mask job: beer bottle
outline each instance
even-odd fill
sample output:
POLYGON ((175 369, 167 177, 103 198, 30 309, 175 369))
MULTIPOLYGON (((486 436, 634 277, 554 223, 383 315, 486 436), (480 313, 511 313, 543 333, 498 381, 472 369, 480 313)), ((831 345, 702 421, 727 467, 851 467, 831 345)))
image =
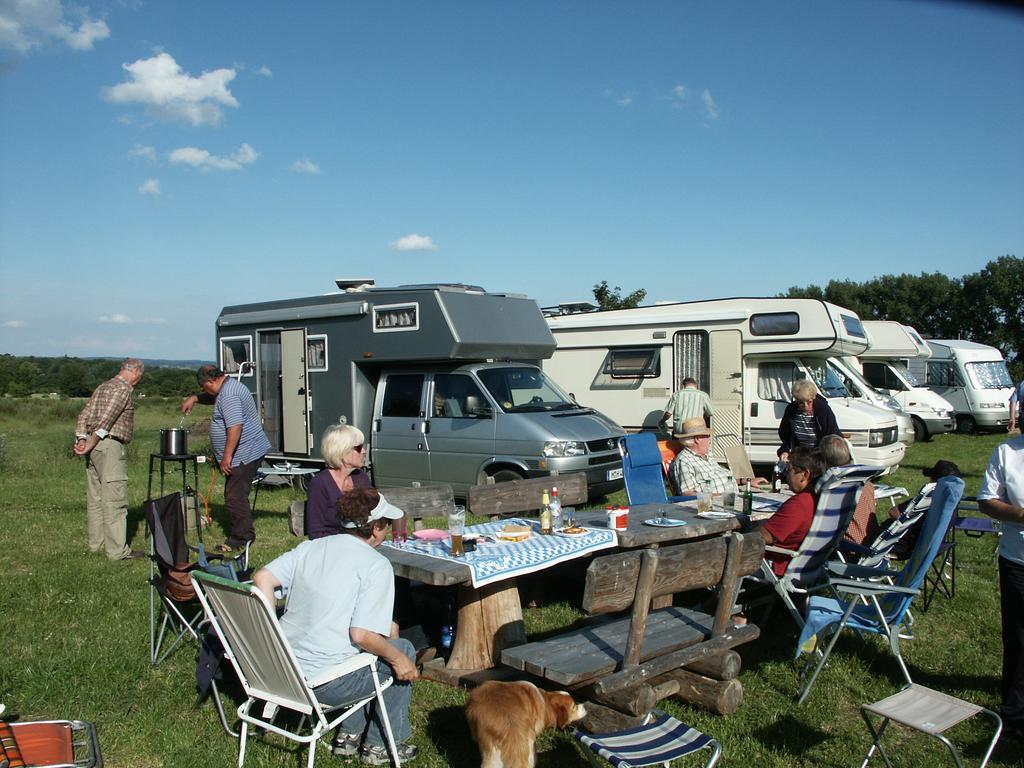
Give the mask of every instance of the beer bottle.
POLYGON ((546 535, 552 534, 553 530, 552 525, 552 512, 548 493, 546 489, 542 494, 540 514, 540 533, 546 535))
POLYGON ((752 514, 752 510, 753 498, 751 481, 747 480, 743 493, 743 505, 742 509, 744 514, 748 516, 752 514))

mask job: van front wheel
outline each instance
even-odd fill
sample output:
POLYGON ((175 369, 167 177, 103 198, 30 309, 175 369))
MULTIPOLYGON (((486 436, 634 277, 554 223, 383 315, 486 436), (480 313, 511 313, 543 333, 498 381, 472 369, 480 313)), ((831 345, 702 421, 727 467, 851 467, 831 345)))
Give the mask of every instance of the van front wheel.
POLYGON ((526 479, 523 475, 516 471, 511 469, 499 469, 490 476, 493 477, 495 483, 514 481, 526 479))
POLYGON ((917 417, 913 417, 912 420, 913 428, 915 436, 915 442, 922 442, 930 440, 932 437, 923 421, 917 417))
POLYGON ((963 434, 976 434, 976 422, 972 416, 964 414, 959 414, 956 418, 956 431, 963 434))

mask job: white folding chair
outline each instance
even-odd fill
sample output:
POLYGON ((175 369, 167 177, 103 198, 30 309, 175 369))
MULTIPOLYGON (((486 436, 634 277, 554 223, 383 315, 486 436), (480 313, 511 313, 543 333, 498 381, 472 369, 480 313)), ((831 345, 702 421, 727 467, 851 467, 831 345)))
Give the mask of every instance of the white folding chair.
POLYGON ((239 707, 237 713, 242 722, 238 762, 240 768, 244 762, 249 724, 253 725, 302 744, 309 744, 307 768, 313 768, 316 743, 344 720, 372 701, 376 700, 377 716, 383 725, 393 765, 399 766, 400 762, 382 694, 392 683, 392 678, 381 683, 376 668, 378 657, 369 653, 361 653, 312 680, 306 680, 279 623, 274 608, 259 589, 204 573, 192 572, 191 577, 206 616, 220 637, 225 653, 235 670, 248 698, 239 707), (374 694, 342 708, 320 704, 314 692, 315 687, 363 669, 371 671, 374 687, 374 694), (304 716, 293 731, 273 723, 274 716, 279 708, 289 709, 304 716), (263 716, 254 715, 250 709, 259 701, 264 701, 263 716), (328 714, 339 709, 343 711, 328 718, 328 714), (309 723, 308 733, 304 733, 303 723, 309 723))

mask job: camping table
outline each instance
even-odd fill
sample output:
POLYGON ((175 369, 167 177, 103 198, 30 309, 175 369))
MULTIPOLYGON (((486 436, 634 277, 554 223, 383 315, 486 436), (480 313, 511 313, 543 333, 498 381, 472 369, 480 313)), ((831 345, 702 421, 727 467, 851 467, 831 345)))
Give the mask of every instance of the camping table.
MULTIPOLYGON (((705 519, 697 516, 696 500, 676 503, 659 503, 630 506, 627 529, 618 531, 618 543, 620 548, 629 549, 654 546, 686 540, 720 535, 740 528, 742 521, 736 517, 725 519, 705 519), (645 520, 659 518, 663 510, 666 517, 685 521, 686 525, 675 527, 656 527, 644 524, 645 520)), ((575 513, 578 524, 593 527, 606 527, 606 512, 602 510, 589 510, 575 513)), ((713 509, 719 510, 724 509, 716 504, 713 509)))
POLYGON ((308 481, 308 477, 321 471, 317 468, 305 467, 289 462, 259 467, 252 484, 255 489, 251 508, 254 513, 260 488, 268 477, 283 477, 291 487, 297 478, 303 481, 308 481))

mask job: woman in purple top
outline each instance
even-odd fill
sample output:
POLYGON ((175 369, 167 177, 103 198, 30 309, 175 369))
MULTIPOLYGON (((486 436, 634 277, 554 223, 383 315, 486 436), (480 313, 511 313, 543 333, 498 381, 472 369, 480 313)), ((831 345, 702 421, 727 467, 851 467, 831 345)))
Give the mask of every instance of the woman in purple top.
POLYGON ((315 539, 341 532, 336 505, 339 499, 346 493, 357 487, 371 487, 369 475, 362 469, 364 462, 364 435, 358 428, 348 425, 333 425, 326 430, 321 441, 320 450, 327 467, 313 477, 309 485, 305 516, 305 532, 309 539, 315 539))

